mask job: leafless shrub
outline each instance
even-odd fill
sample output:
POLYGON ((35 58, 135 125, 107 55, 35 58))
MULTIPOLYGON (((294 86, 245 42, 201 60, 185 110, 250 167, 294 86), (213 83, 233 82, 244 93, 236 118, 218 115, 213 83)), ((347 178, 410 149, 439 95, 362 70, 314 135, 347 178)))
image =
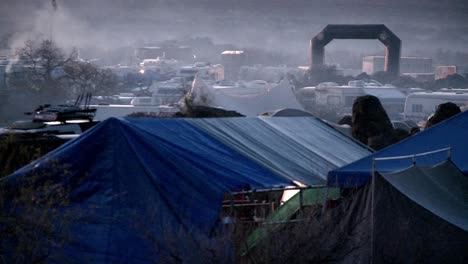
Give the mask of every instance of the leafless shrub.
POLYGON ((305 207, 298 213, 295 220, 284 223, 276 223, 264 226, 262 230, 268 234, 266 239, 263 240, 245 254, 245 249, 239 253, 244 255, 239 262, 242 263, 335 263, 351 257, 359 251, 367 248, 368 244, 368 240, 365 232, 361 229, 369 220, 367 216, 358 216, 354 218, 346 219, 344 212, 348 210, 349 201, 342 201, 340 205, 336 208, 326 208, 319 204, 305 207))
POLYGON ((229 263, 233 261, 234 253, 232 250, 231 227, 222 227, 216 228, 208 232, 199 227, 190 227, 179 222, 176 223, 168 218, 162 215, 155 209, 149 217, 134 224, 135 232, 151 244, 151 248, 154 258, 154 263, 187 263, 191 262, 200 263, 229 263))
POLYGON ((53 138, 41 137, 30 134, 6 134, 1 136, 0 137, 0 178, 8 175, 12 173, 16 170, 26 165, 32 161, 37 159, 52 150, 63 144, 66 141, 53 138))
POLYGON ((44 263, 52 261, 63 261, 64 257, 56 251, 70 241, 69 228, 75 213, 70 210, 64 210, 69 204, 69 191, 64 182, 57 179, 65 179, 69 174, 67 167, 52 161, 52 170, 42 171, 28 177, 19 177, 0 181, 0 238, 0 263, 44 263))

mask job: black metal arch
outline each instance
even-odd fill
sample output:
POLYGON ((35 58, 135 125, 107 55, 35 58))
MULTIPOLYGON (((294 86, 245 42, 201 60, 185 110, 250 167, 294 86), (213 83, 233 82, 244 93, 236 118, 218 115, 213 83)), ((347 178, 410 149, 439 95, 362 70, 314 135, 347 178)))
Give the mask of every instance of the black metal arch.
POLYGON ((326 45, 334 39, 377 39, 386 46, 385 71, 395 77, 399 77, 400 66, 401 40, 383 24, 350 25, 345 25, 329 24, 311 40, 311 68, 324 65, 324 50, 326 45))

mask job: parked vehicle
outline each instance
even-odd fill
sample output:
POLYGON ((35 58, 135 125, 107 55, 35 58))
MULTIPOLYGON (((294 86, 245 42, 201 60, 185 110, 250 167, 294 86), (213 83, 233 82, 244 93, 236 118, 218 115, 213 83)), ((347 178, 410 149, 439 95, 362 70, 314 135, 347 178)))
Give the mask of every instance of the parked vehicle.
POLYGON ((400 118, 403 111, 406 97, 398 88, 390 85, 383 85, 374 80, 366 81, 358 81, 352 81, 348 82, 348 85, 339 85, 333 82, 324 82, 315 87, 307 87, 300 89, 297 94, 299 101, 307 104, 306 108, 311 110, 323 107, 336 109, 340 115, 351 114, 354 101, 358 96, 371 95, 378 97, 390 118, 395 119, 400 118))
POLYGON ((418 124, 415 122, 411 120, 393 120, 391 121, 394 128, 395 129, 402 129, 410 133, 414 128, 419 128, 418 124))
POLYGON ((434 113, 438 105, 443 103, 450 102, 457 104, 461 108, 468 106, 468 89, 466 92, 459 90, 455 92, 450 91, 446 91, 432 92, 424 92, 412 93, 407 96, 404 109, 404 118, 412 120, 416 122, 427 120, 430 115, 434 113))
POLYGON ((32 112, 24 114, 33 117, 29 120, 23 120, 17 121, 5 128, 0 128, 0 134, 14 134, 23 133, 57 135, 78 135, 96 124, 93 120, 96 112, 96 108, 90 107, 89 103, 91 99, 91 94, 80 95, 74 103, 75 104, 55 105, 42 105, 38 107, 32 112))

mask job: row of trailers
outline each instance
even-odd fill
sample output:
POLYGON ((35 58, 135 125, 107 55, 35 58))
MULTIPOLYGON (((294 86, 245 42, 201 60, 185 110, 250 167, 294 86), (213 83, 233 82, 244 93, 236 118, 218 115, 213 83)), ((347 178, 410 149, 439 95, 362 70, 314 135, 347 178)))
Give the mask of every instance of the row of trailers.
POLYGON ((468 89, 442 89, 436 92, 419 89, 402 89, 389 85, 383 85, 375 81, 351 81, 346 85, 339 85, 332 82, 322 83, 315 87, 305 87, 298 90, 296 94, 299 100, 309 112, 314 113, 323 109, 332 109, 341 115, 351 114, 354 100, 359 96, 370 95, 378 97, 389 116, 392 120, 407 119, 417 122, 424 121, 435 112, 438 105, 443 103, 450 102, 457 104, 462 110, 468 106, 468 89))

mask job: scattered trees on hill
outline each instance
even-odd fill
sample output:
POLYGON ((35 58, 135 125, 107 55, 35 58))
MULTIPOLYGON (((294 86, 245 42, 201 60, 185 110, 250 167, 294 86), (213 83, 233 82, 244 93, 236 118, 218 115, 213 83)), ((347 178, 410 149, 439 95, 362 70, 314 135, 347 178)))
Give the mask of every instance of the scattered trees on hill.
POLYGON ((25 46, 16 50, 16 55, 19 61, 14 64, 11 72, 9 75, 10 86, 31 91, 37 94, 41 97, 52 98, 63 98, 66 94, 66 76, 63 71, 64 67, 76 60, 77 56, 76 50, 72 50, 67 56, 52 40, 44 40, 40 42, 26 41, 25 46))
POLYGON ((80 60, 76 49, 71 50, 68 54, 55 43, 52 40, 46 39, 41 41, 27 41, 24 46, 16 50, 17 62, 13 64, 8 75, 9 87, 13 90, 21 90, 33 93, 46 103, 62 102, 69 98, 84 92, 90 92, 98 94, 112 94, 113 90, 117 85, 117 76, 109 70, 104 70, 91 63, 80 60))
POLYGON ((45 39, 40 41, 27 41, 23 47, 19 48, 15 51, 16 61, 10 64, 7 69, 6 78, 8 90, 2 97, 8 99, 1 107, 9 111, 0 111, 0 122, 21 118, 21 113, 30 111, 38 105, 47 104, 55 104, 64 103, 68 100, 76 98, 78 94, 89 92, 96 95, 111 95, 116 93, 118 88, 118 77, 110 70, 106 69, 102 69, 91 63, 81 60, 76 49, 74 49, 67 53, 62 49, 52 40, 45 39))
POLYGON ((82 94, 89 92, 96 95, 111 95, 117 90, 115 90, 118 83, 117 76, 109 69, 99 69, 96 65, 86 62, 77 61, 73 63, 67 64, 64 68, 64 72, 68 79, 69 87, 71 87, 73 91, 72 92, 73 95, 82 94))
POLYGON ((461 88, 463 89, 468 88, 468 78, 464 77, 463 76, 458 74, 453 74, 455 75, 448 75, 446 78, 442 79, 435 80, 434 82, 430 83, 429 84, 427 88, 433 90, 437 90, 443 88, 461 88))

